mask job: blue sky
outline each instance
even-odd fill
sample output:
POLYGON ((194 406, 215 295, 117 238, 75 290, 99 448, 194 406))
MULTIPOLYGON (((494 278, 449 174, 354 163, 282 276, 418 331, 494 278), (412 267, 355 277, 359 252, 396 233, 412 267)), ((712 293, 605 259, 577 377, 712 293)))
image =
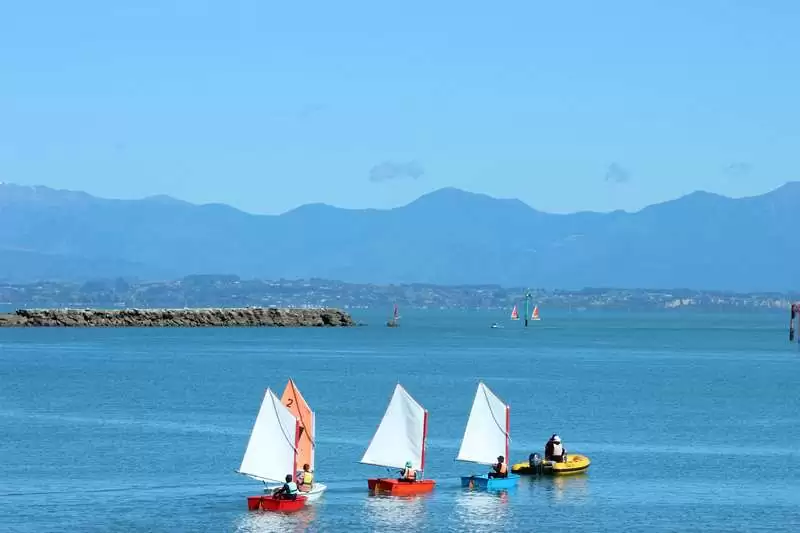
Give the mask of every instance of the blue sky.
POLYGON ((418 2, 317 2, 101 1, 45 2, 34 0, 3 5, 0 30, 0 181, 83 190, 102 196, 129 198, 165 193, 194 202, 224 202, 251 212, 276 213, 313 201, 348 207, 389 207, 407 202, 424 193, 447 185, 522 200, 545 211, 634 209, 699 189, 735 196, 758 194, 800 177, 800 1, 730 1, 418 2))

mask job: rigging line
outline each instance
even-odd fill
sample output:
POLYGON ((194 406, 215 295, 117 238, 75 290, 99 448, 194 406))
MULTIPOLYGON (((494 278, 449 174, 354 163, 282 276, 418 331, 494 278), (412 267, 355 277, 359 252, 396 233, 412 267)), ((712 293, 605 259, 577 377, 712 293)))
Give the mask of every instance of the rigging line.
POLYGON ((485 385, 484 385, 483 389, 485 398, 489 407, 489 410, 494 422, 501 431, 510 442, 511 439, 510 435, 506 431, 504 427, 500 425, 495 416, 491 405, 485 385))
MULTIPOLYGON (((305 422, 303 418, 302 412, 298 407, 298 413, 302 427, 304 428, 304 433, 307 437, 311 443, 313 450, 316 446, 314 438, 311 437, 309 433, 309 429, 305 422)), ((297 391, 293 380, 290 380, 293 395, 294 403, 297 404, 297 391)))

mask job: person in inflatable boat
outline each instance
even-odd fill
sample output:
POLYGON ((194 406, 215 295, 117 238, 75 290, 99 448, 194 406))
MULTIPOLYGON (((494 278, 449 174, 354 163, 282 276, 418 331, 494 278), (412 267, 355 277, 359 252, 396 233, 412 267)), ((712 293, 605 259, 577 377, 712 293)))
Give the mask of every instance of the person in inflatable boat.
POLYGON ((302 470, 298 471, 296 477, 299 490, 303 492, 307 492, 312 490, 313 484, 313 474, 311 473, 309 464, 304 464, 302 470))
POLYGON ((407 461, 404 468, 400 471, 400 476, 398 479, 398 481, 411 483, 416 482, 417 475, 415 470, 411 461, 407 461))
POLYGON ((283 486, 274 490, 272 495, 277 499, 281 499, 296 500, 298 493, 298 488, 297 484, 293 480, 292 474, 287 474, 285 478, 285 482, 283 486))
POLYGON ((566 450, 563 446, 560 438, 557 434, 553 434, 546 444, 545 447, 545 461, 564 462, 566 458, 566 450))
POLYGON ((496 464, 492 465, 493 470, 487 474, 489 478, 506 478, 508 474, 508 469, 503 456, 498 456, 496 464))

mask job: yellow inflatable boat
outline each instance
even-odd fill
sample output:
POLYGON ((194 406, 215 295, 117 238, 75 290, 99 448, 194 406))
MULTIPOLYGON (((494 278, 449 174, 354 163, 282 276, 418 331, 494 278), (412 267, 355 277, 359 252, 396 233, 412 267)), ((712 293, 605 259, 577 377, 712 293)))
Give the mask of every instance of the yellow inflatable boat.
POLYGON ((568 475, 581 473, 586 471, 589 467, 591 463, 590 459, 584 455, 576 454, 568 454, 566 462, 557 462, 541 460, 538 454, 532 454, 528 461, 515 464, 512 467, 512 473, 523 475, 568 475))

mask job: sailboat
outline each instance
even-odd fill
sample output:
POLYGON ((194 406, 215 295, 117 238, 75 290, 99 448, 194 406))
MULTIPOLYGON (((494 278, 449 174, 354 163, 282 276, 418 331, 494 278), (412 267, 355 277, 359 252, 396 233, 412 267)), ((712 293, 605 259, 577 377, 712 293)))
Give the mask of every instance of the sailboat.
MULTIPOLYGON (((241 465, 237 472, 265 483, 282 484, 288 474, 294 476, 300 425, 299 421, 280 401, 268 387, 253 427, 241 465)), ((299 510, 305 506, 307 498, 301 494, 294 500, 276 498, 271 495, 248 497, 248 510, 257 510, 291 512, 299 510)))
MULTIPOLYGON (((308 464, 310 472, 315 472, 315 414, 311 409, 300 392, 293 380, 289 379, 280 401, 293 415, 299 421, 299 430, 296 459, 294 473, 302 470, 304 464, 308 464)), ((314 481, 311 490, 303 493, 307 498, 311 502, 319 498, 327 488, 324 484, 314 481)), ((272 489, 265 488, 265 492, 272 489)))
POLYGON ((369 491, 393 495, 411 495, 431 492, 435 485, 435 481, 421 478, 425 467, 425 449, 427 434, 428 412, 409 395, 407 391, 398 383, 378 428, 360 462, 366 464, 389 468, 402 469, 409 460, 417 473, 417 482, 400 481, 396 478, 376 478, 368 480, 369 491))
MULTIPOLYGON (((499 399, 484 383, 480 382, 474 399, 457 459, 459 461, 488 465, 496 464, 498 456, 503 456, 508 465, 509 451, 510 408, 499 399)), ((493 490, 510 488, 516 485, 520 476, 511 473, 510 468, 506 478, 490 478, 487 473, 469 476, 462 476, 462 486, 487 490, 493 490)))
POLYGON ((511 320, 519 320, 519 315, 518 310, 516 305, 514 305, 511 315, 511 320))
POLYGON ((535 305, 533 310, 531 319, 534 321, 538 321, 541 320, 539 313, 538 305, 535 305))
POLYGON ((399 325, 399 313, 397 304, 394 305, 393 315, 391 319, 387 322, 387 326, 390 327, 398 327, 399 325))

